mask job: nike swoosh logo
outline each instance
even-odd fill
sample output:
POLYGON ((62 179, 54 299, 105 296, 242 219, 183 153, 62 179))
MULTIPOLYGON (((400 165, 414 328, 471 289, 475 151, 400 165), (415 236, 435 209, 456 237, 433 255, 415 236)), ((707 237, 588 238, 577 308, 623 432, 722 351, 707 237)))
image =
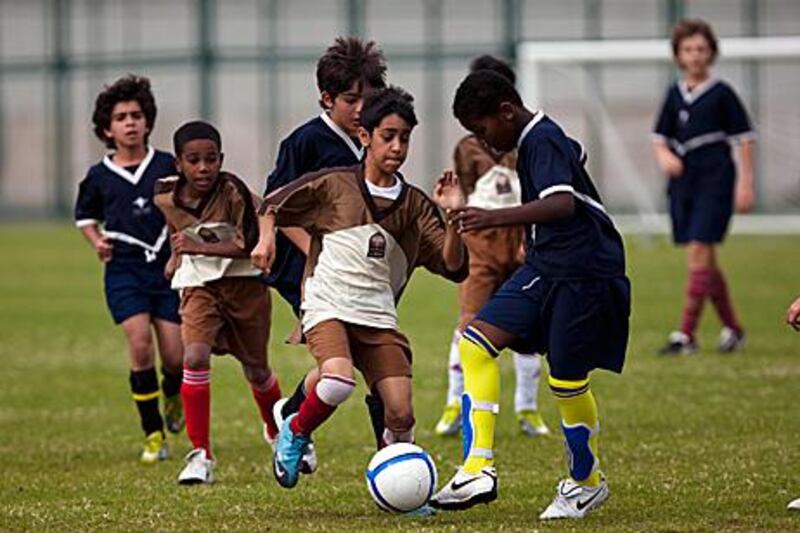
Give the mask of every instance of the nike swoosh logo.
POLYGON ((454 481, 451 486, 454 491, 457 491, 472 483, 481 479, 480 477, 474 477, 470 479, 460 483, 454 481))
POLYGON ((280 463, 277 459, 274 463, 275 470, 277 474, 279 477, 283 477, 285 475, 285 471, 281 468, 280 463))
POLYGON ((602 490, 598 490, 596 493, 586 500, 584 501, 577 500, 576 507, 580 512, 582 510, 591 503, 603 492, 602 490))

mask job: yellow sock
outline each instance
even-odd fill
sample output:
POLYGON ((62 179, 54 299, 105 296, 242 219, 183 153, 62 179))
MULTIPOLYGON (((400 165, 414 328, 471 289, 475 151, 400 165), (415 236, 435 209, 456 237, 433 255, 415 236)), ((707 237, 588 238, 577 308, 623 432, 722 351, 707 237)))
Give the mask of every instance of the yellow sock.
POLYGON ((462 433, 464 441, 464 471, 476 475, 484 467, 493 465, 493 444, 496 418, 499 404, 500 372, 498 363, 496 359, 497 351, 485 337, 475 329, 468 326, 459 342, 459 348, 464 378, 464 395, 462 399, 462 433))
POLYGON ((570 457, 570 475, 578 483, 589 486, 598 486, 602 479, 599 470, 598 439, 599 426, 597 406, 593 395, 589 387, 589 379, 571 381, 558 379, 551 376, 549 380, 549 384, 554 394, 562 419, 562 427, 565 437, 570 457))

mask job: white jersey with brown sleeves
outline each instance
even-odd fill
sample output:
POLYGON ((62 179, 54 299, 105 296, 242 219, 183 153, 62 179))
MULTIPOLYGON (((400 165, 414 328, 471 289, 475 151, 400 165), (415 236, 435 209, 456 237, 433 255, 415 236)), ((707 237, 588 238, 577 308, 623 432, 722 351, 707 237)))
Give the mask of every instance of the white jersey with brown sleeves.
POLYGON ((474 135, 468 135, 460 140, 456 147, 454 154, 454 169, 459 178, 469 206, 487 209, 494 209, 519 206, 521 202, 521 191, 516 169, 516 149, 509 152, 497 152, 488 147, 474 135))
MULTIPOLYGON (((172 231, 181 233, 192 241, 209 243, 232 242, 244 250, 252 250, 258 239, 256 208, 259 198, 251 192, 241 180, 231 174, 223 172, 211 191, 194 208, 181 203, 178 191, 185 183, 185 179, 177 176, 161 179, 156 185, 155 203, 163 212, 172 231)), ((251 265, 249 258, 233 258, 188 254, 181 254, 179 265, 172 278, 172 288, 177 289, 200 286, 223 277, 255 277, 260 275, 260 271, 251 265)))
POLYGON ((274 212, 278 226, 299 226, 305 228, 312 237, 303 285, 302 324, 304 332, 326 320, 335 319, 350 323, 384 329, 398 329, 396 305, 415 267, 420 266, 454 281, 462 281, 469 271, 466 259, 458 271, 448 271, 442 253, 446 229, 437 207, 424 192, 408 184, 398 174, 399 194, 372 194, 363 176, 363 169, 360 165, 326 170, 304 176, 269 195, 262 204, 261 212, 274 212))

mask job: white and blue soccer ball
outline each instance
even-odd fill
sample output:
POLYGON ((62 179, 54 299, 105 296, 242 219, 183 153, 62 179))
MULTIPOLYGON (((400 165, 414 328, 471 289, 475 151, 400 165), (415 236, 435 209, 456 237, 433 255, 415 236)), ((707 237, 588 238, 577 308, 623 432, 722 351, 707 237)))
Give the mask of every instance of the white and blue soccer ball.
POLYGON ((372 457, 366 472, 366 480, 371 495, 378 506, 385 511, 401 513, 412 511, 421 507, 429 501, 437 484, 437 474, 435 465, 429 454, 420 447, 409 443, 395 443, 380 450, 372 457))

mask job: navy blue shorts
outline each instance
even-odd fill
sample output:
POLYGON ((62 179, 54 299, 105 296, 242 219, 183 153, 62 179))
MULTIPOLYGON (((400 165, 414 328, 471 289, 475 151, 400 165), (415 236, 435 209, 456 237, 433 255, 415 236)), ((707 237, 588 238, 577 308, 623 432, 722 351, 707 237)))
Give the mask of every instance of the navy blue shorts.
POLYGON ((726 235, 733 212, 733 198, 729 195, 698 194, 693 196, 679 195, 670 195, 670 211, 673 234, 673 239, 676 244, 685 244, 692 241, 710 244, 721 243, 726 235))
POLYGON ((179 324, 180 320, 179 312, 180 300, 178 292, 172 289, 168 280, 164 277, 163 270, 164 264, 157 262, 148 264, 136 263, 120 263, 112 261, 106 265, 104 280, 106 301, 114 321, 117 325, 130 317, 140 313, 149 313, 151 317, 179 324))
POLYGON ((516 339, 510 348, 522 353, 539 352, 547 355, 551 375, 557 379, 572 380, 584 379, 592 369, 600 368, 620 373, 623 369, 629 334, 630 284, 626 276, 606 279, 566 280, 543 279, 526 263, 513 275, 478 313, 476 318, 514 335, 516 339))

